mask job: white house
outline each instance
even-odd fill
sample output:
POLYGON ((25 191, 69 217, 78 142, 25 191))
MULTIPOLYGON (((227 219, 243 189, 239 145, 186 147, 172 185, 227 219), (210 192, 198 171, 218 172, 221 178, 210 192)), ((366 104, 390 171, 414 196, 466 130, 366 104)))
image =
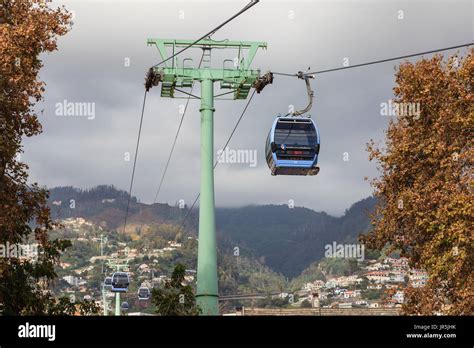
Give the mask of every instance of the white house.
POLYGON ((402 291, 397 291, 392 297, 392 299, 396 301, 396 303, 398 303, 402 304, 404 301, 404 292, 402 291))

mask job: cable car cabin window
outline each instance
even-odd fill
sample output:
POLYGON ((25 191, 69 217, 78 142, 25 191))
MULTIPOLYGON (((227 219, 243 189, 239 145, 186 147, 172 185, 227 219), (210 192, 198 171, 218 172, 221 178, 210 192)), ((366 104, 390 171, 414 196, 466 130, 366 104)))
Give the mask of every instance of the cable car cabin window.
POLYGON ((314 146, 317 141, 316 131, 312 123, 290 122, 278 122, 275 128, 274 142, 279 145, 283 144, 293 146, 314 146))
POLYGON ((116 273, 118 274, 114 274, 113 278, 113 282, 119 284, 128 284, 129 280, 128 275, 125 273, 116 273))

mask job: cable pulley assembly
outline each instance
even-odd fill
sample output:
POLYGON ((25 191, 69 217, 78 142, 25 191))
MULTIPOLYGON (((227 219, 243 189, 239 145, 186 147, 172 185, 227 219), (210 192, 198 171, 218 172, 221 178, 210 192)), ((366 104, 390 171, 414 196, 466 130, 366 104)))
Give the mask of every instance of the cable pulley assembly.
POLYGON ((150 68, 146 76, 145 81, 145 88, 147 92, 148 92, 150 88, 154 86, 158 86, 158 85, 161 80, 161 74, 155 72, 153 68, 150 68))
POLYGON ((271 72, 267 72, 266 74, 260 77, 256 80, 255 81, 253 86, 258 94, 259 93, 260 93, 266 85, 274 83, 273 82, 273 73, 271 72))

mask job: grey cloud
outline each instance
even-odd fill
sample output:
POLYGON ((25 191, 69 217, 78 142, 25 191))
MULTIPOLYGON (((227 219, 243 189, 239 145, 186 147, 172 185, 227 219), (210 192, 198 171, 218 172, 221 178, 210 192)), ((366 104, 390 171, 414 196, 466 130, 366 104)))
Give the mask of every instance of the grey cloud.
MULTIPOLYGON (((32 179, 49 186, 68 185, 87 187, 105 183, 128 189, 132 162, 123 160, 124 152, 134 152, 143 92, 143 80, 148 67, 161 60, 155 47, 146 47, 147 37, 182 38, 193 39, 204 33, 243 6, 244 2, 144 2, 98 3, 66 1, 66 7, 75 10, 75 25, 68 35, 60 39, 59 51, 43 57, 45 66, 40 76, 48 83, 45 102, 37 108, 45 110, 42 119, 45 134, 26 141, 24 160, 30 164, 32 179), (92 120, 54 116, 55 104, 64 100, 94 102, 96 106, 96 118, 92 120), (123 67, 126 56, 131 59, 131 67, 123 67), (184 11, 184 20, 179 19, 179 10, 184 11)), ((254 149, 258 151, 258 164, 256 168, 240 165, 220 164, 216 170, 216 203, 222 207, 247 204, 284 203, 293 198, 296 204, 340 215, 352 203, 371 194, 372 190, 364 178, 377 176, 374 164, 368 161, 365 145, 370 138, 381 140, 389 119, 380 115, 380 104, 392 97, 394 67, 398 61, 378 65, 319 75, 313 82, 316 98, 312 113, 321 128, 322 146, 320 161, 321 171, 317 177, 271 177, 264 159, 264 142, 275 114, 287 112, 289 103, 301 108, 307 103, 304 85, 300 80, 276 76, 274 83, 256 96, 229 146, 235 149, 254 149), (345 162, 341 156, 348 151, 351 160, 345 162)), ((468 1, 346 1, 279 1, 263 1, 220 31, 213 38, 268 41, 268 50, 257 53, 253 68, 293 73, 310 67, 315 70, 341 66, 344 56, 353 64, 472 41, 472 3, 468 1), (397 20, 397 10, 404 10, 404 20, 397 20), (289 19, 290 11, 294 11, 294 20, 289 19)), ((179 107, 186 100, 161 98, 156 87, 148 95, 142 138, 133 193, 146 203, 152 201, 180 119, 179 107)), ((199 101, 191 101, 159 201, 173 203, 182 198, 190 205, 199 189, 199 101)), ((216 101, 215 128, 215 151, 224 144, 244 106, 246 101, 216 101)), ((215 52, 215 66, 221 65, 227 52, 215 52)), ((199 50, 190 50, 183 57, 192 56, 196 66, 200 56, 199 50)), ((233 58, 233 51, 226 58, 233 58)))

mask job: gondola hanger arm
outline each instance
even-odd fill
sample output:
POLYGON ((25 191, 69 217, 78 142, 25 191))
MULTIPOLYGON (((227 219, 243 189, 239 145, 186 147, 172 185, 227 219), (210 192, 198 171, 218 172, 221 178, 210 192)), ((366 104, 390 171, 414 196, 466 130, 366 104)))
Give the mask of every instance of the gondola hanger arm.
POLYGON ((296 111, 289 113, 291 116, 299 116, 303 114, 308 112, 312 108, 314 95, 314 91, 311 88, 310 81, 308 80, 315 77, 315 76, 311 74, 304 73, 300 70, 297 75, 298 78, 303 79, 304 79, 306 86, 309 100, 308 104, 304 109, 296 111))

